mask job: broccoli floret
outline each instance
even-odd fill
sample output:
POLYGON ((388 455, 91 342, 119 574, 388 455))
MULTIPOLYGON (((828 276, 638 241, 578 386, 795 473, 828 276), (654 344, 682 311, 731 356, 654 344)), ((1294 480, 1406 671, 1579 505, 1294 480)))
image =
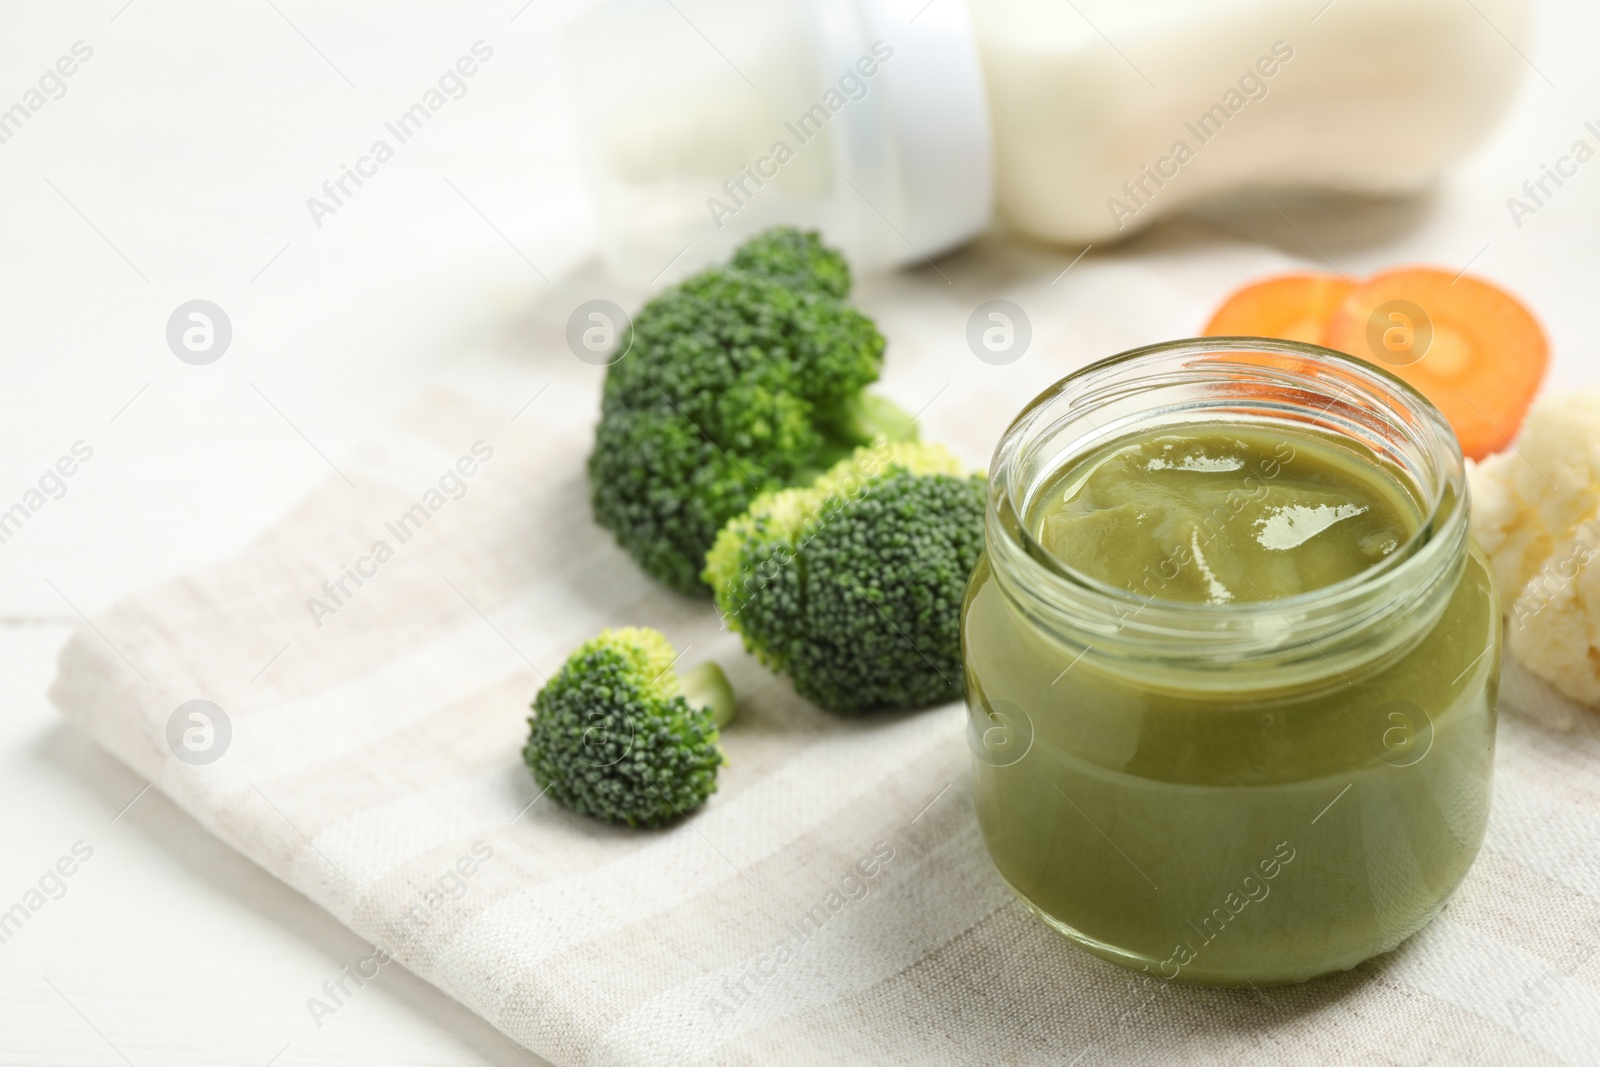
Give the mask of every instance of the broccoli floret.
POLYGON ((843 258, 822 245, 816 235, 779 228, 744 244, 729 265, 706 270, 652 300, 635 316, 630 335, 619 340, 627 355, 609 367, 589 471, 594 516, 647 573, 682 593, 709 595, 699 576, 716 531, 763 491, 806 482, 852 450, 880 435, 899 440, 915 437, 915 423, 891 403, 862 392, 880 373, 885 340, 870 320, 843 302, 850 276, 843 258))
POLYGON ((719 729, 732 719, 735 699, 724 675, 715 663, 705 663, 679 675, 674 669, 678 653, 660 632, 646 628, 607 629, 580 647, 536 696, 524 758, 538 783, 559 803, 575 811, 635 827, 658 827, 702 805, 716 788, 718 770, 724 760, 718 745, 719 729))
POLYGON ((798 693, 835 712, 857 714, 877 709, 917 707, 960 698, 965 690, 958 623, 965 586, 984 545, 985 478, 966 474, 957 458, 938 445, 880 442, 860 449, 808 486, 767 493, 724 527, 708 555, 704 576, 725 619, 764 664, 791 677, 798 693))

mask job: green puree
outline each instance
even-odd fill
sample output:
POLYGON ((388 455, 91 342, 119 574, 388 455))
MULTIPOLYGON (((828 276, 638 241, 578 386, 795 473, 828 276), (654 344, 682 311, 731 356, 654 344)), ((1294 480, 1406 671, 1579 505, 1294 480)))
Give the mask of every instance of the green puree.
MULTIPOLYGON (((1498 678, 1499 611, 1487 567, 1473 547, 1441 617, 1414 645, 1385 648, 1379 633, 1369 665, 1334 673, 1311 656, 1305 677, 1270 675, 1247 659, 1200 684, 1176 683, 1173 674, 1023 613, 983 558, 969 585, 962 626, 970 703, 978 731, 1005 725, 1027 754, 977 755, 974 788, 981 829, 999 871, 1041 916, 1092 951, 1160 978, 1238 985, 1296 981, 1354 965, 1397 944, 1429 920, 1463 876, 1481 841, 1487 816, 1498 678)), ((1162 428, 1117 440, 1066 465, 1035 492, 1023 521, 1044 551, 1121 595, 1185 602, 1201 611, 1317 590, 1358 574, 1403 548, 1422 522, 1412 489, 1370 458, 1309 431, 1195 425, 1162 428)))
POLYGON ((1043 548, 1085 575, 1149 596, 1214 604, 1273 599, 1330 585, 1363 571, 1405 543, 1420 522, 1416 507, 1402 485, 1340 446, 1309 436, 1242 428, 1178 427, 1114 443, 1072 465, 1037 499, 1030 524, 1043 548))

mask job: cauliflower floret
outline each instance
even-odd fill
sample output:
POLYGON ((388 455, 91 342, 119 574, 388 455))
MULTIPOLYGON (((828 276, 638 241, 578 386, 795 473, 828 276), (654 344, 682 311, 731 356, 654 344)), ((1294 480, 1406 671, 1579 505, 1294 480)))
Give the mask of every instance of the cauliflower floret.
POLYGON ((1571 698, 1589 706, 1600 706, 1600 566, 1587 566, 1600 550, 1600 526, 1586 523, 1581 534, 1545 563, 1511 603, 1511 621, 1506 630, 1511 653, 1534 673, 1546 679, 1571 698))
POLYGON ((1502 453, 1470 468, 1473 534, 1492 562, 1498 584, 1508 604, 1543 565, 1572 540, 1581 524, 1600 514, 1600 389, 1548 395, 1533 405, 1515 450, 1502 453))
POLYGON ((1524 665, 1577 701, 1600 707, 1600 566, 1587 566, 1600 551, 1600 389, 1547 396, 1533 406, 1516 450, 1498 455, 1470 468, 1473 536, 1488 555, 1511 620, 1507 630, 1508 648, 1524 665))

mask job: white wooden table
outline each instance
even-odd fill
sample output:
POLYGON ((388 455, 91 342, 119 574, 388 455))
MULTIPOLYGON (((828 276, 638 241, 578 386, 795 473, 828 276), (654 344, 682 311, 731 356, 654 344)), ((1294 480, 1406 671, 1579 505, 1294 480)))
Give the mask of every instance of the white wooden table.
MULTIPOLYGON (((8 107, 79 42, 93 53, 0 149, 0 411, 0 512, 19 500, 80 440, 94 452, 0 547, 0 912, 21 900, 62 857, 93 849, 52 899, 0 945, 0 1064, 510 1064, 534 1061, 433 988, 392 967, 319 1028, 305 1002, 368 948, 333 919, 219 843, 131 773, 59 721, 46 699, 56 653, 73 626, 128 592, 231 555, 292 503, 424 379, 468 351, 487 348, 538 301, 544 286, 590 256, 596 228, 584 197, 555 59, 554 30, 583 1, 311 4, 301 0, 97 0, 85 4, 0 7, 0 108, 8 107), (416 137, 317 227, 305 203, 480 39, 494 53, 416 137), (234 335, 223 358, 202 367, 175 359, 164 334, 174 308, 197 298, 224 308, 234 335)), ((1524 295, 1543 317, 1556 351, 1551 386, 1600 383, 1592 316, 1600 264, 1600 161, 1587 165, 1519 229, 1504 202, 1600 120, 1600 73, 1587 44, 1600 38, 1600 8, 1555 0, 1545 5, 1521 98, 1497 137, 1430 196, 1401 204, 1247 203, 1206 215, 1222 231, 1355 274, 1407 261, 1471 267, 1524 295)), ((1194 307, 1152 298, 1150 314, 1173 337, 1195 331, 1194 307)), ((1219 268, 1204 305, 1241 280, 1219 268)))

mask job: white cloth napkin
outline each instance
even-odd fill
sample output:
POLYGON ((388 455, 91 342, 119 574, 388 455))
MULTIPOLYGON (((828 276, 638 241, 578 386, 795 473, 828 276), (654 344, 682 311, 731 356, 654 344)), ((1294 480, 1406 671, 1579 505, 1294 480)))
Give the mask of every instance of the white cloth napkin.
MULTIPOLYGON (((555 1064, 1081 1063, 1138 1062, 1324 1064, 1347 1058, 1402 1063, 1600 1063, 1600 733, 1594 718, 1509 668, 1489 838, 1465 885, 1441 917, 1393 955, 1307 986, 1236 992, 1152 983, 1090 957, 1051 932, 1011 897, 988 860, 974 823, 960 707, 847 721, 813 709, 746 656, 707 606, 650 583, 590 520, 584 467, 602 372, 571 357, 562 339, 569 310, 595 295, 637 302, 587 274, 567 281, 489 358, 465 360, 449 375, 239 558, 131 597, 70 640, 52 696, 64 714, 175 800, 207 828, 374 943, 373 974, 392 957, 555 1064), (700 814, 663 832, 625 832, 570 814, 540 796, 520 758, 529 699, 577 643, 605 625, 656 625, 687 655, 723 662, 741 700, 718 793, 700 814), (195 699, 214 703, 228 723, 189 718, 195 699)), ((1094 357, 1195 331, 1222 291, 1249 276, 1286 266, 1280 257, 1175 226, 1128 252, 1072 258, 991 242, 931 268, 869 284, 858 297, 892 339, 884 390, 923 416, 924 431, 981 465, 1008 419, 1043 386, 1094 357), (964 338, 972 309, 997 296, 1017 302, 1032 321, 1029 352, 1005 367, 977 360, 964 338)))

